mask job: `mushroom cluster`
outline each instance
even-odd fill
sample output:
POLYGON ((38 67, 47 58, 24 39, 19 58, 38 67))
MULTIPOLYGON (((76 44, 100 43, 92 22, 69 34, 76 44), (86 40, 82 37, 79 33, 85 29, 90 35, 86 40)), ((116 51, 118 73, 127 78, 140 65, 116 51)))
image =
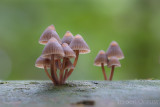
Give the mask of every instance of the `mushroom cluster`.
POLYGON ((96 66, 101 66, 104 77, 104 80, 107 80, 107 77, 104 66, 108 66, 106 67, 111 68, 111 71, 109 79, 111 82, 113 77, 115 67, 120 67, 121 65, 119 61, 120 59, 124 59, 124 56, 122 51, 117 42, 113 41, 112 41, 107 51, 106 52, 102 50, 101 49, 95 59, 94 64, 96 66))
POLYGON ((84 40, 82 36, 78 34, 74 37, 70 31, 67 31, 62 39, 62 41, 60 38, 53 25, 47 27, 43 33, 40 38, 39 43, 45 45, 45 46, 40 56, 36 61, 35 65, 36 67, 44 69, 48 77, 53 83, 55 85, 61 85, 65 83, 65 82, 72 73, 74 70, 74 69, 76 66, 79 56, 79 54, 86 54, 90 52, 90 50, 87 44, 84 40), (74 60, 73 64, 70 59, 74 59, 74 60), (48 72, 48 69, 50 69, 50 72, 48 72))

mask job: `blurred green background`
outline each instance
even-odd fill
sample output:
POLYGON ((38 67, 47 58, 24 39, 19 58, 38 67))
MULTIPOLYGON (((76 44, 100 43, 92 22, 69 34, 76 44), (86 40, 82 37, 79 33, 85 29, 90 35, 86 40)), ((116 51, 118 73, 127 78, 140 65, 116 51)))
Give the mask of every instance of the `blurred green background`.
MULTIPOLYGON (((77 34, 81 34, 88 44, 90 46, 91 52, 90 54, 80 55, 80 57, 76 69, 69 79, 80 80, 103 80, 102 72, 100 67, 93 66, 94 60, 99 50, 104 50, 106 51, 110 43, 110 42, 114 40, 118 42, 125 55, 125 59, 121 61, 122 67, 115 70, 114 80, 142 79, 146 79, 151 78, 160 79, 160 0, 43 0, 45 1, 39 0, 1 0, 0 3, 0 79, 22 80, 37 79, 39 80, 44 79, 48 79, 44 71, 35 67, 35 62, 37 58, 41 53, 44 46, 38 43, 39 38, 47 26, 54 24, 59 35, 62 38, 66 31, 69 30, 75 35, 77 34)), ((107 73, 109 76, 110 69, 106 68, 107 73)))

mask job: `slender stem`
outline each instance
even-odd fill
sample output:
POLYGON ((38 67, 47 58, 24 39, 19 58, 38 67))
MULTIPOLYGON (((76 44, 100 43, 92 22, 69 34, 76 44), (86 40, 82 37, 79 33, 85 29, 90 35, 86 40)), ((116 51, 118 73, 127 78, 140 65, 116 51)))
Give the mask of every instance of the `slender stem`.
POLYGON ((55 60, 54 63, 54 74, 56 78, 57 82, 59 82, 57 74, 57 70, 56 61, 58 60, 55 60))
MULTIPOLYGON (((75 67, 77 63, 79 56, 79 50, 76 50, 75 53, 76 53, 76 57, 73 64, 74 66, 75 67)), ((67 75, 67 78, 71 75, 74 69, 70 69, 70 70, 67 75)))
POLYGON ((114 71, 115 66, 112 66, 111 71, 110 77, 109 79, 111 82, 113 77, 114 71))
POLYGON ((60 70, 61 68, 61 61, 62 60, 58 59, 58 64, 60 70))
POLYGON ((57 75, 55 69, 55 64, 54 55, 51 55, 51 75, 53 79, 55 82, 55 84, 59 84, 58 83, 56 76, 57 75), (55 76, 55 74, 56 74, 56 75, 55 76))
POLYGON ((60 71, 60 83, 63 83, 63 78, 65 65, 66 59, 65 57, 63 58, 62 69, 60 71))
POLYGON ((59 81, 57 73, 57 69, 55 65, 55 60, 54 62, 54 73, 56 80, 58 83, 59 85, 59 81))
POLYGON ((64 84, 67 78, 68 70, 69 69, 66 69, 65 72, 63 80, 63 82, 64 84))
POLYGON ((107 80, 106 72, 105 71, 104 65, 105 64, 101 63, 102 71, 104 76, 104 80, 107 80))
POLYGON ((76 66, 79 56, 79 50, 76 50, 75 53, 76 53, 76 57, 74 63, 73 62, 74 68, 76 66))
MULTIPOLYGON (((60 71, 62 68, 61 64, 61 60, 59 58, 58 61, 58 66, 60 71)), ((60 77, 60 73, 59 71, 59 75, 60 77)))
POLYGON ((45 71, 49 79, 54 83, 55 83, 55 82, 50 75, 47 70, 47 68, 48 67, 44 66, 45 71))

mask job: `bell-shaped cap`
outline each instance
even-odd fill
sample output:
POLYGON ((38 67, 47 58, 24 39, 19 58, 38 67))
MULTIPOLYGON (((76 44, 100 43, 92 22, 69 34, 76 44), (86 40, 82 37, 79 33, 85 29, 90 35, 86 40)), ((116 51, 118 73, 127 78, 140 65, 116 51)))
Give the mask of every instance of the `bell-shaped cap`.
POLYGON ((70 31, 67 31, 62 39, 62 43, 67 43, 69 45, 74 38, 74 37, 70 31))
POLYGON ((55 38, 51 38, 48 42, 44 48, 42 53, 42 57, 49 58, 52 56, 50 55, 55 55, 55 58, 60 58, 64 57, 64 52, 62 47, 55 38))
POLYGON ((42 34, 39 40, 39 43, 45 45, 46 45, 49 40, 53 37, 56 39, 57 39, 57 40, 61 45, 61 40, 59 36, 55 30, 55 27, 52 25, 46 28, 46 29, 42 34))
POLYGON ((121 65, 118 58, 116 57, 111 57, 109 60, 108 65, 106 66, 110 67, 114 66, 117 67, 121 67, 121 65))
POLYGON ((124 55, 117 42, 114 41, 112 42, 111 43, 106 53, 106 54, 109 60, 111 57, 117 57, 119 59, 123 59, 124 57, 124 55))
POLYGON ((69 47, 67 43, 63 43, 62 45, 65 55, 65 57, 70 58, 75 58, 76 56, 73 50, 69 47))
POLYGON ((39 57, 36 61, 35 66, 38 68, 42 68, 43 70, 45 65, 46 67, 49 68, 50 68, 50 59, 46 58, 39 57))
POLYGON ((103 63, 105 67, 107 64, 107 57, 105 51, 101 50, 100 50, 95 59, 94 64, 96 66, 101 66, 102 62, 103 63))
POLYGON ((78 34, 78 36, 77 34, 71 42, 69 46, 71 47, 71 49, 75 51, 75 50, 79 50, 80 55, 81 54, 85 54, 90 52, 90 50, 87 44, 84 40, 82 36, 78 34))
POLYGON ((65 68, 63 69, 74 69, 74 66, 71 61, 67 58, 65 65, 65 68))

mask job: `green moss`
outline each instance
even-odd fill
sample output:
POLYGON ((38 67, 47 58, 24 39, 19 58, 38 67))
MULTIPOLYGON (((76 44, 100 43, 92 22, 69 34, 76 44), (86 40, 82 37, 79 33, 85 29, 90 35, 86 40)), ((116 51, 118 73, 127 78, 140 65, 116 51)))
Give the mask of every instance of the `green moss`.
POLYGON ((0 82, 0 84, 8 84, 10 82, 7 82, 3 81, 5 82, 0 82))
POLYGON ((38 82, 31 82, 28 84, 41 84, 38 82))

